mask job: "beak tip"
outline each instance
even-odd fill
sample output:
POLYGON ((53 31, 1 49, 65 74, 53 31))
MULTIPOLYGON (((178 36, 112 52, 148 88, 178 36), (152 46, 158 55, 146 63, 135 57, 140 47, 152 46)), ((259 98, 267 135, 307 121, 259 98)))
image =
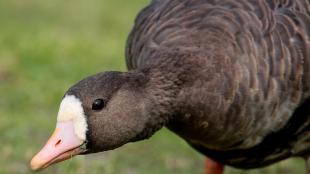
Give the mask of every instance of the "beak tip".
POLYGON ((31 161, 30 164, 31 169, 34 171, 37 171, 42 168, 41 167, 40 161, 37 156, 34 156, 31 161))

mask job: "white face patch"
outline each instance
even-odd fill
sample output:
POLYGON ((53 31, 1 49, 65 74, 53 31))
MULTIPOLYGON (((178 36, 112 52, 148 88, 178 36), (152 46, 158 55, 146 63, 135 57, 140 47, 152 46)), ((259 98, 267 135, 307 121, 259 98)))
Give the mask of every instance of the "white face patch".
POLYGON ((74 129, 76 134, 78 137, 79 138, 84 141, 86 140, 86 136, 87 126, 86 118, 83 107, 82 106, 82 102, 78 98, 73 95, 66 95, 63 99, 60 105, 60 109, 59 110, 57 120, 59 122, 63 122, 72 121, 74 125, 74 129))

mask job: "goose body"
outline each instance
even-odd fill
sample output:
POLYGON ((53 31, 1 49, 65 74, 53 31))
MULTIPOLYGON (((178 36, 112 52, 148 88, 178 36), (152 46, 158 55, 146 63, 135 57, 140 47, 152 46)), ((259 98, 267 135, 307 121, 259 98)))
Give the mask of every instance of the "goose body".
MULTIPOLYGON (((74 138, 80 141, 71 147, 79 147, 83 141, 87 148, 78 152, 84 154, 113 149, 127 143, 148 138, 164 125, 188 142, 192 147, 219 163, 245 169, 266 166, 290 157, 302 157, 308 160, 310 153, 310 2, 305 0, 154 0, 141 11, 129 36, 126 49, 126 60, 129 72, 105 72, 86 78, 69 89, 64 97, 58 117, 59 122, 73 122, 71 128, 78 136, 74 138)), ((39 156, 32 161, 33 169, 44 168, 60 157, 56 156, 53 160, 45 159, 48 163, 38 163, 39 156)))
POLYGON ((149 66, 159 67, 168 74, 172 70, 178 71, 189 80, 182 84, 174 102, 183 104, 182 108, 173 118, 167 127, 182 137, 199 151, 223 163, 243 168, 248 168, 264 166, 291 156, 308 156, 310 149, 310 100, 309 96, 310 74, 310 2, 305 0, 272 1, 258 0, 253 1, 243 0, 211 0, 207 1, 203 0, 155 0, 140 13, 128 41, 127 54, 128 69, 140 69, 149 66))

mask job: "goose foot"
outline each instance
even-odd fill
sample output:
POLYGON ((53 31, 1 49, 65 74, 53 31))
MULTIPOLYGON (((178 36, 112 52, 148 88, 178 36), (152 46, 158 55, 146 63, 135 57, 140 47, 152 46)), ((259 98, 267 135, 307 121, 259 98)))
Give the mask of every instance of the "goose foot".
POLYGON ((217 162, 212 160, 212 159, 207 158, 205 162, 205 174, 223 174, 224 170, 224 165, 221 164, 217 162))
POLYGON ((310 157, 306 157, 305 159, 306 165, 306 174, 310 174, 310 157))

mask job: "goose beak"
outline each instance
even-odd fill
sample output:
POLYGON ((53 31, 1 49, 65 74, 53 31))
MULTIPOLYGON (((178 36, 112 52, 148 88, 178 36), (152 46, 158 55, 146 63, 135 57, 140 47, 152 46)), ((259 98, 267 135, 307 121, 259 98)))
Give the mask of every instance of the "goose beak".
POLYGON ((65 122, 59 122, 57 123, 56 128, 54 132, 46 144, 39 153, 38 153, 32 158, 31 162, 31 166, 32 170, 40 170, 45 168, 51 165, 52 164, 63 161, 72 157, 76 155, 81 154, 84 150, 82 146, 84 145, 84 141, 78 138, 74 131, 74 127, 73 122, 69 121, 65 122))

